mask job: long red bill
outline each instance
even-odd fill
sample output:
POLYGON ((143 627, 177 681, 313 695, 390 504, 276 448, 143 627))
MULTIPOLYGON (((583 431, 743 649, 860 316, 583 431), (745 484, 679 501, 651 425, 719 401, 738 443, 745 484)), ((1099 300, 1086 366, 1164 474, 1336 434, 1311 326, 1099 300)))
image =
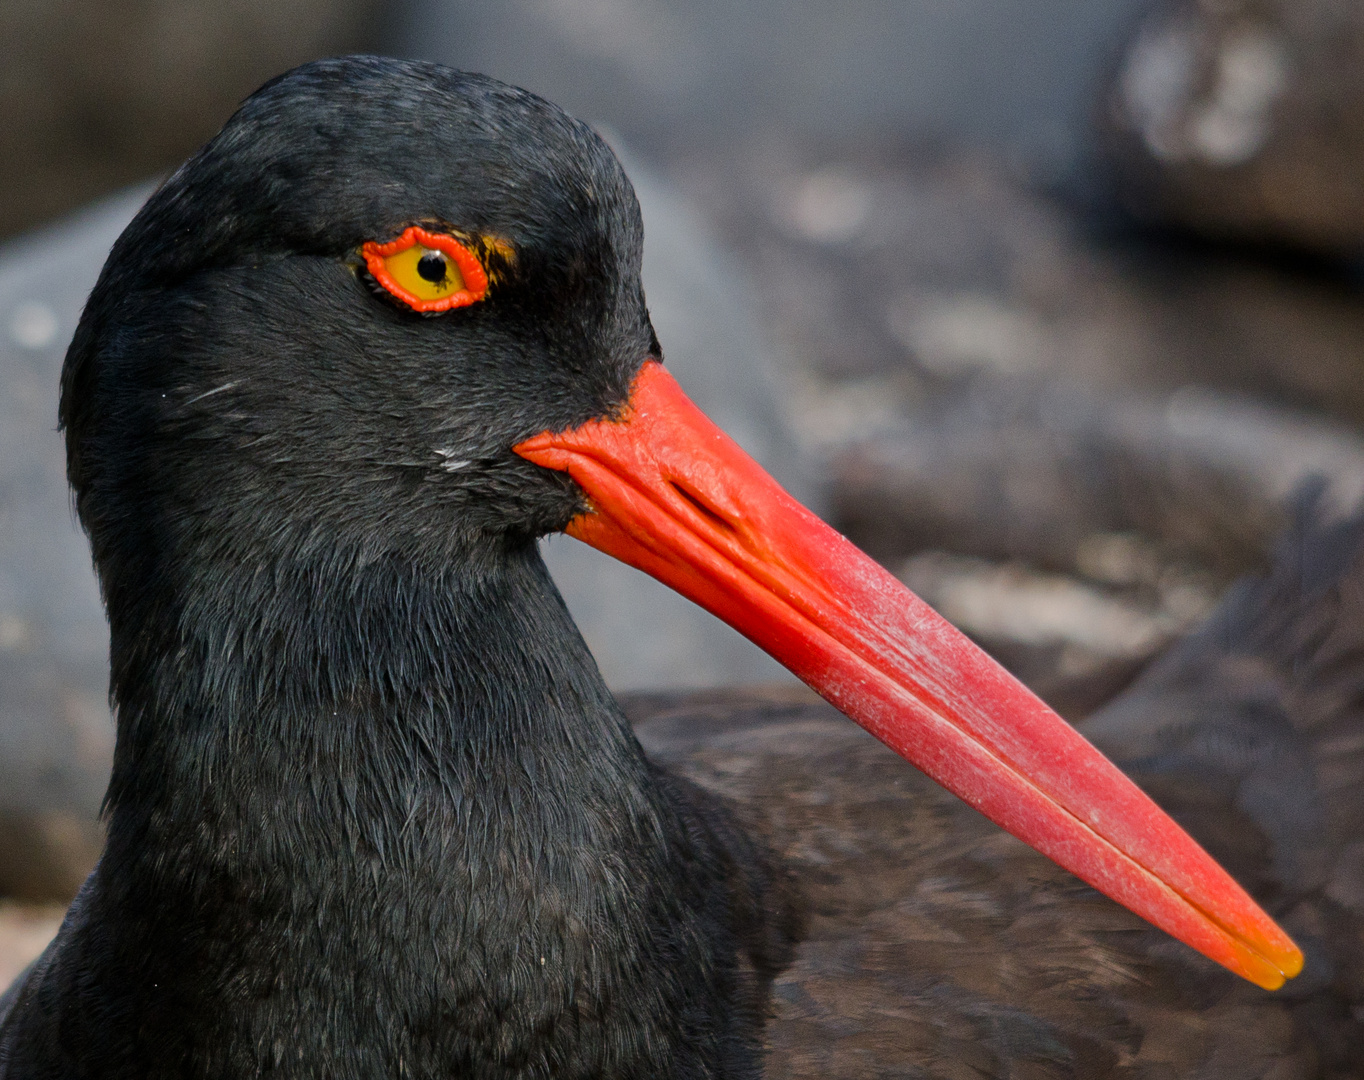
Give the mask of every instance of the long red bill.
POLYGON ((1294 943, 1188 835, 1064 720, 876 563, 803 507, 695 407, 660 364, 649 360, 638 374, 625 415, 558 433, 543 433, 516 446, 516 453, 542 466, 570 473, 593 507, 570 523, 568 533, 654 576, 735 627, 871 733, 992 820, 1112 898, 1207 956, 1262 987, 1275 989, 1300 972, 1304 958, 1294 943))

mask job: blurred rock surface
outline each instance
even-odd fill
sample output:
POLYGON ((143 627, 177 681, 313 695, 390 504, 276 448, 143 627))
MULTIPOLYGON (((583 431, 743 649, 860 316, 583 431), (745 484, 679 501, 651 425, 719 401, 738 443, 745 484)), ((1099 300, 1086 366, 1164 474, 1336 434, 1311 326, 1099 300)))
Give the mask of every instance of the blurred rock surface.
POLYGON ((1178 0, 1159 4, 1140 24, 1122 54, 1101 108, 1099 121, 1111 159, 1110 175, 1127 207, 1147 219, 1187 226, 1214 236, 1303 247, 1353 257, 1364 249, 1364 5, 1337 0, 1178 0))
POLYGON ((1108 57, 1145 0, 952 0, 846 0, 837 4, 781 0, 506 0, 497 4, 461 4, 440 0, 401 0, 393 5, 388 49, 475 69, 542 94, 585 119, 607 122, 655 160, 738 143, 773 130, 806 138, 839 139, 854 131, 872 138, 931 137, 997 153, 1045 175, 1069 168, 1088 135, 1091 101, 1108 57))
POLYGON ((1331 510, 1342 513, 1364 496, 1364 307, 1359 284, 1321 268, 1261 260, 1246 252, 1165 244, 1083 215, 1032 189, 996 160, 947 148, 769 138, 727 155, 693 155, 673 163, 671 175, 715 220, 749 275, 782 357, 794 429, 827 468, 831 520, 980 641, 1066 715, 1078 718, 1102 703, 1199 617, 1231 579, 1261 567, 1296 491, 1320 482, 1331 510))
MULTIPOLYGON (((1092 538, 1125 533, 1153 539, 1156 561, 1198 565, 1223 584, 1259 568, 1275 537, 1288 523, 1286 506, 1297 491, 1314 484, 1324 487, 1324 508, 1341 515, 1364 500, 1364 439, 1348 427, 1192 387, 1161 398, 1116 391, 1100 396, 1055 380, 978 383, 957 394, 945 394, 898 430, 846 441, 833 455, 833 514, 871 551, 886 558, 924 548, 943 548, 987 558, 1015 557, 1049 570, 1101 564, 1092 538)), ((1141 555, 1126 556, 1133 569, 1112 576, 1141 577, 1141 555)))
POLYGON ((0 894, 35 899, 62 899, 71 896, 98 854, 103 839, 97 816, 112 753, 113 729, 107 705, 107 628, 85 538, 74 519, 66 486, 64 444, 56 428, 58 382, 66 345, 111 243, 147 194, 145 187, 88 207, 67 221, 0 247, 0 550, 0 894))
POLYGON ((924 143, 858 140, 813 142, 772 137, 710 154, 698 151, 671 162, 666 174, 708 215, 749 277, 780 356, 793 361, 785 381, 796 388, 797 430, 833 442, 916 413, 941 391, 982 379, 1054 378, 1101 395, 1122 390, 1165 396, 1190 385, 1276 403, 1364 426, 1364 288, 1357 279, 1318 264, 1260 258, 1250 251, 1170 243, 1081 213, 1021 181, 1000 159, 924 143))
POLYGON ((98 3, 60 0, 31 3, 0 2, 0 229, 3 237, 176 164, 219 127, 241 99, 278 72, 313 57, 360 49, 372 38, 380 0, 102 0, 98 3))

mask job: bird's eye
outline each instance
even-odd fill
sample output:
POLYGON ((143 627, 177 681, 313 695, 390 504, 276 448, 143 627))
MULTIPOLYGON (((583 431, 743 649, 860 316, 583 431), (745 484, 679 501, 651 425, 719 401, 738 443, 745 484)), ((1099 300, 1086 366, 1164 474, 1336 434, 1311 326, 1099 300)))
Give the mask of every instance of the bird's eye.
POLYGON ((413 226, 406 229, 397 239, 387 243, 366 242, 360 250, 370 273, 378 284, 397 299, 417 311, 427 313, 441 312, 475 303, 486 297, 488 286, 487 272, 473 252, 454 237, 413 226))

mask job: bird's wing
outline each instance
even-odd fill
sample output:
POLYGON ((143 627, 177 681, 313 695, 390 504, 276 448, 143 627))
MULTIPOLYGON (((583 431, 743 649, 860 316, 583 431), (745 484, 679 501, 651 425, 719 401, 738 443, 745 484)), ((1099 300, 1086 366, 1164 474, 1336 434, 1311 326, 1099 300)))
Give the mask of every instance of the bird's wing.
POLYGON ((1140 783, 1267 907, 1305 950, 1306 970, 1286 991, 1298 998, 1329 987, 1336 1006, 1312 1019, 1314 1037, 1328 1057, 1364 1062, 1364 943, 1364 513, 1327 523, 1309 491, 1299 499, 1293 526, 1280 542, 1269 574, 1238 583, 1204 626, 1168 651, 1129 690, 1080 726, 1087 736, 1140 783))
POLYGON ((808 928, 794 961, 775 981, 767 1074, 773 1077, 1122 1077, 1252 1077, 1317 1075, 1318 1055, 1285 996, 1266 993, 1230 975, 1107 900, 945 792, 826 706, 781 692, 638 699, 628 704, 651 757, 741 806, 793 870, 806 896, 808 928))

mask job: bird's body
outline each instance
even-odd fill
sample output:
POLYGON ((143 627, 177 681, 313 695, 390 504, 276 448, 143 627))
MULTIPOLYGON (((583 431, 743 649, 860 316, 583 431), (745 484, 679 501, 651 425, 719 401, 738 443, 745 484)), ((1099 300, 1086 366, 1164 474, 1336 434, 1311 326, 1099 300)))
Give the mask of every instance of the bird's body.
MULTIPOLYGON (((431 65, 355 57, 309 65, 267 85, 151 199, 113 249, 66 358, 62 405, 70 475, 109 611, 118 742, 107 800, 108 847, 51 947, 0 1005, 0 1076, 7 1080, 179 1077, 756 1077, 769 987, 809 919, 824 917, 762 837, 765 816, 652 765, 603 682, 536 552, 537 537, 562 528, 644 568, 728 618, 865 726, 1017 834, 1233 970, 1272 988, 1299 971, 1298 949, 1176 826, 1052 713, 866 558, 788 498, 693 408, 664 372, 639 281, 641 222, 627 179, 599 137, 534 95, 431 65)), ((1045 1039, 1020 1050, 1019 1076, 1051 1052, 1045 1039)))

